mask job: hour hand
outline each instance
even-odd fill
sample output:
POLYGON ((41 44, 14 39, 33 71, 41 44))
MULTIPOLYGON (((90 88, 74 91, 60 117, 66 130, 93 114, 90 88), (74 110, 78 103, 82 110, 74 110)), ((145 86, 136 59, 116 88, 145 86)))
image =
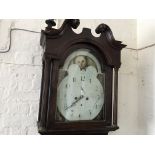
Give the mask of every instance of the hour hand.
POLYGON ((79 101, 83 98, 85 97, 82 95, 81 95, 75 100, 77 101, 75 101, 69 106, 64 109, 66 110, 72 107, 79 101))
POLYGON ((86 93, 84 89, 83 88, 82 86, 81 89, 84 93, 85 94, 86 93))

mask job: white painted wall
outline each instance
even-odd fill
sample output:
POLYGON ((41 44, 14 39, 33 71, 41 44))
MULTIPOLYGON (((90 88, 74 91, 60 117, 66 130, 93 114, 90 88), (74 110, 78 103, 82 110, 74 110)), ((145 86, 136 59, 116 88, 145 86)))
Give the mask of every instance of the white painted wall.
MULTIPOLYGON (((154 46, 139 50, 138 55, 138 69, 137 67, 138 75, 138 106, 139 108, 138 113, 138 117, 139 129, 142 134, 155 134, 155 81, 155 51, 155 46, 154 46)), ((138 48, 145 47, 149 45, 155 44, 155 20, 139 20, 137 21, 138 33, 138 48)))
MULTIPOLYGON (((21 31, 12 31, 12 43, 11 50, 7 53, 0 53, 0 134, 37 134, 37 129, 36 125, 38 112, 38 107, 40 90, 41 68, 42 70, 41 63, 41 58, 42 50, 39 44, 40 38, 40 34, 33 33, 21 31)), ((0 46, 3 50, 3 47, 8 48, 8 43, 9 37, 8 29, 12 23, 8 20, 1 20, 0 31, 0 36, 2 36, 0 41, 1 43, 0 46), (1 42, 3 39, 7 42, 1 42)), ((36 20, 23 20, 23 22, 17 21, 12 21, 16 23, 13 24, 14 27, 29 29, 39 31, 41 30, 37 26, 42 24, 36 20), (37 21, 39 25, 36 25, 37 21)))
POLYGON ((155 20, 151 19, 153 20, 149 19, 147 20, 145 19, 138 19, 137 22, 137 48, 139 48, 147 46, 155 43, 155 32, 154 34, 155 26, 155 20))
MULTIPOLYGON (((39 44, 40 34, 21 31, 12 31, 12 43, 11 50, 7 53, 0 53, 0 134, 37 134, 37 128, 36 124, 37 120, 41 77, 41 63, 42 49, 39 44)), ((143 54, 131 49, 124 49, 122 52, 122 65, 119 74, 119 94, 118 117, 118 122, 120 129, 115 132, 111 132, 110 134, 152 134, 155 128, 153 124, 154 123, 153 114, 153 98, 149 92, 153 93, 153 87, 151 84, 153 77, 151 63, 153 66, 153 59, 152 55, 143 54), (145 70, 143 69, 145 58, 147 58, 147 63, 150 68, 149 72, 145 66, 145 70), (147 71, 149 75, 142 74, 147 71), (146 120, 152 119, 149 123, 146 120), (142 82, 142 77, 144 77, 144 81, 142 82), (146 92, 146 88, 150 90, 146 92), (148 79, 151 82, 147 83, 148 79), (145 81, 145 87, 143 85, 145 81)), ((137 20, 109 20, 81 20, 80 28, 76 31, 80 32, 83 27, 88 27, 94 30, 98 24, 103 23, 101 22, 108 24, 111 28, 117 40, 121 40, 131 48, 137 48, 141 41, 137 42, 137 20)), ((40 31, 40 29, 45 27, 44 20, 12 20, 14 21, 6 20, 0 20, 0 49, 8 48, 8 29, 12 23, 13 27, 23 28, 31 30, 40 31)), ((140 30, 141 26, 139 21, 138 33, 145 30, 140 30)), ((61 25, 62 19, 57 22, 61 25)))

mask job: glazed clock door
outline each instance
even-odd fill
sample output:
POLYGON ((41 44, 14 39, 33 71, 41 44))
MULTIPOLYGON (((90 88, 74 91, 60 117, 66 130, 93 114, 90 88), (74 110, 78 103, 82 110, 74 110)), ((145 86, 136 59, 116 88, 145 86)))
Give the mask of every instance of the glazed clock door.
POLYGON ((56 119, 59 121, 76 121, 97 120, 95 119, 103 120, 104 112, 104 107, 105 91, 104 93, 105 87, 104 89, 105 81, 105 75, 103 71, 102 73, 102 65, 97 58, 93 55, 93 51, 89 49, 77 49, 70 54, 65 61, 63 66, 60 68, 59 73, 59 77, 57 91, 57 108, 56 119))

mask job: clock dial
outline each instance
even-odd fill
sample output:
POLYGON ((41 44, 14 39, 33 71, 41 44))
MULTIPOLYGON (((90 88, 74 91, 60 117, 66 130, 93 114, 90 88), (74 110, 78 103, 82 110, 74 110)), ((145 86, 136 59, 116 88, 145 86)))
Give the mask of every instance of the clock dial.
POLYGON ((91 55, 93 59, 93 57, 89 52, 89 57, 85 55, 88 55, 88 52, 84 51, 86 52, 83 52, 83 56, 81 53, 77 54, 76 55, 74 59, 74 63, 70 63, 67 70, 65 71, 69 74, 65 74, 68 75, 64 77, 59 84, 58 88, 57 97, 57 106, 60 113, 65 119, 69 121, 86 120, 93 120, 100 112, 103 107, 104 101, 104 90, 103 86, 101 82, 97 77, 99 73, 99 69, 98 69, 96 64, 91 63, 91 65, 88 65, 88 59, 90 56, 91 55))

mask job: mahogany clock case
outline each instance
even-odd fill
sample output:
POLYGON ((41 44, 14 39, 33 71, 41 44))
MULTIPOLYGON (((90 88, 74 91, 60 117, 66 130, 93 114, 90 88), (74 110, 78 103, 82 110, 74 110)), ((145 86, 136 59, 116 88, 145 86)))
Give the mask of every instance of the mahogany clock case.
POLYGON ((100 37, 95 37, 91 34, 91 30, 85 27, 80 34, 76 34, 72 29, 76 29, 80 24, 80 20, 76 19, 66 19, 60 28, 61 29, 54 29, 53 27, 55 24, 54 20, 46 20, 47 26, 45 30, 42 30, 41 39, 41 45, 44 49, 41 90, 40 97, 39 113, 38 122, 38 132, 41 134, 68 134, 108 134, 109 131, 113 131, 118 129, 117 120, 117 104, 118 74, 118 70, 121 64, 120 59, 121 54, 120 53, 122 49, 126 46, 119 41, 116 41, 113 36, 111 29, 106 24, 100 24, 96 29, 96 33, 100 34, 100 37), (102 70, 105 75, 104 105, 102 111, 103 116, 99 120, 73 121, 60 121, 56 119, 57 109, 57 89, 58 85, 59 69, 63 66, 65 61, 69 55, 73 53, 76 49, 89 49, 94 56, 98 59, 101 65, 102 70))

